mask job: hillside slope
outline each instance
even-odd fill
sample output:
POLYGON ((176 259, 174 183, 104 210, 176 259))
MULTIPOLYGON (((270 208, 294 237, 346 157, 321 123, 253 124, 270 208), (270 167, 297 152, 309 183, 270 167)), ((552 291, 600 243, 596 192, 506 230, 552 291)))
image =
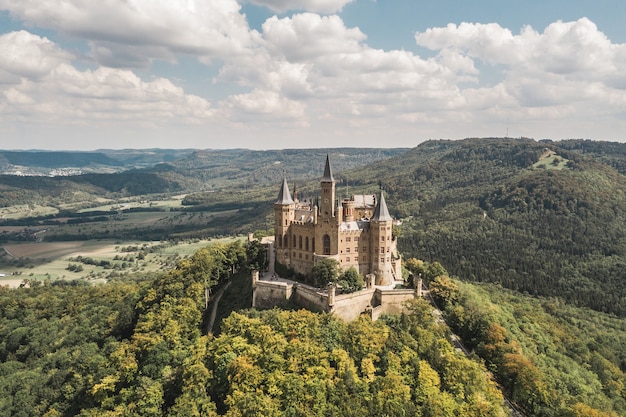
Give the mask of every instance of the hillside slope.
MULTIPOLYGON (((393 159, 378 162, 366 168, 345 173, 352 182, 365 185, 378 182, 389 195, 388 204, 394 215, 404 219, 403 232, 400 247, 405 254, 443 263, 450 272, 466 279, 499 283, 509 288, 537 295, 562 297, 569 302, 622 316, 626 315, 626 178, 614 169, 621 161, 618 153, 612 152, 611 164, 597 154, 576 150, 573 141, 557 142, 503 139, 469 139, 461 141, 431 141, 393 159)), ((606 146, 613 148, 618 145, 595 142, 596 152, 606 146)))

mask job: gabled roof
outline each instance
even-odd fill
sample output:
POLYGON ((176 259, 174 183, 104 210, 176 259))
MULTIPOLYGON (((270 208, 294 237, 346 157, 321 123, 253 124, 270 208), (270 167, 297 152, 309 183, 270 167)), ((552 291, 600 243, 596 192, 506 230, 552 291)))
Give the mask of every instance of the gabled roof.
POLYGON ((327 154, 324 172, 323 176, 321 180, 323 182, 333 182, 335 181, 333 177, 331 165, 330 164, 329 155, 327 154))
POLYGON ((394 219, 390 215, 385 201, 383 193, 381 191, 380 198, 378 204, 375 209, 373 216, 371 220, 374 221, 391 221, 394 219))
POLYGON ((286 177, 283 177, 283 182, 281 186, 277 200, 275 204, 285 205, 294 204, 294 202, 291 196, 288 186, 287 182, 286 177))

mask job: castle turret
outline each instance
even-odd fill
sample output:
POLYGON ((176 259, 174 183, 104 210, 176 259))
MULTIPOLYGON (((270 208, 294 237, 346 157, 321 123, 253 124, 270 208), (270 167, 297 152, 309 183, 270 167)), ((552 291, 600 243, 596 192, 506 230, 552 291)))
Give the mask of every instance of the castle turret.
POLYGON ((295 203, 291 196, 286 179, 284 176, 277 200, 274 204, 275 232, 275 243, 276 253, 278 261, 286 265, 289 265, 289 246, 290 242, 288 234, 290 225, 295 217, 295 203))
POLYGON ((355 202, 352 200, 347 199, 342 202, 343 214, 343 220, 347 222, 351 222, 355 220, 354 215, 355 202))
POLYGON ((372 254, 371 258, 372 264, 372 271, 376 276, 376 285, 388 285, 393 281, 393 277, 391 257, 392 239, 392 225, 393 219, 390 215, 382 191, 379 200, 370 223, 371 241, 372 254))

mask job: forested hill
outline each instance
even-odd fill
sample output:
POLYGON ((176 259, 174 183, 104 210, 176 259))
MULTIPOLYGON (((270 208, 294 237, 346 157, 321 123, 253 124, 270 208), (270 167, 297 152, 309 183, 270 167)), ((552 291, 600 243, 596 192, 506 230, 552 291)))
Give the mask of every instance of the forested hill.
POLYGON ((283 175, 301 180, 320 177, 327 153, 332 153, 334 167, 340 171, 366 165, 404 153, 408 149, 337 148, 331 149, 268 150, 264 151, 242 149, 220 150, 104 150, 96 152, 0 151, 0 172, 11 173, 20 172, 27 175, 0 175, 0 207, 18 204, 48 204, 53 205, 96 199, 102 197, 115 198, 160 193, 187 193, 200 191, 245 190, 255 187, 279 184, 283 175))
POLYGON ((342 175, 355 186, 379 183, 388 195, 388 203, 393 215, 405 219, 402 229, 401 249, 404 253, 431 261, 440 261, 452 273, 469 280, 494 282, 513 289, 537 295, 562 297, 569 302, 626 317, 626 177, 616 169, 626 166, 626 144, 583 141, 541 142, 523 139, 468 139, 461 141, 429 141, 404 154, 342 175))

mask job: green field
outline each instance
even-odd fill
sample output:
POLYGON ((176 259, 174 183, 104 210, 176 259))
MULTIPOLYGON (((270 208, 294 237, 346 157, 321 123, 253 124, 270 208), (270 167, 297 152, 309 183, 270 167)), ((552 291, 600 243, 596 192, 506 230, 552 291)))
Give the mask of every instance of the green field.
POLYGON ((3 245, 0 254, 0 275, 0 285, 17 286, 25 280, 68 280, 79 279, 100 282, 113 278, 165 271, 173 267, 180 260, 190 256, 198 250, 214 242, 231 242, 239 237, 207 240, 191 240, 179 242, 137 241, 117 241, 105 240, 89 241, 18 243, 3 245), (71 264, 75 267, 69 269, 71 264))

